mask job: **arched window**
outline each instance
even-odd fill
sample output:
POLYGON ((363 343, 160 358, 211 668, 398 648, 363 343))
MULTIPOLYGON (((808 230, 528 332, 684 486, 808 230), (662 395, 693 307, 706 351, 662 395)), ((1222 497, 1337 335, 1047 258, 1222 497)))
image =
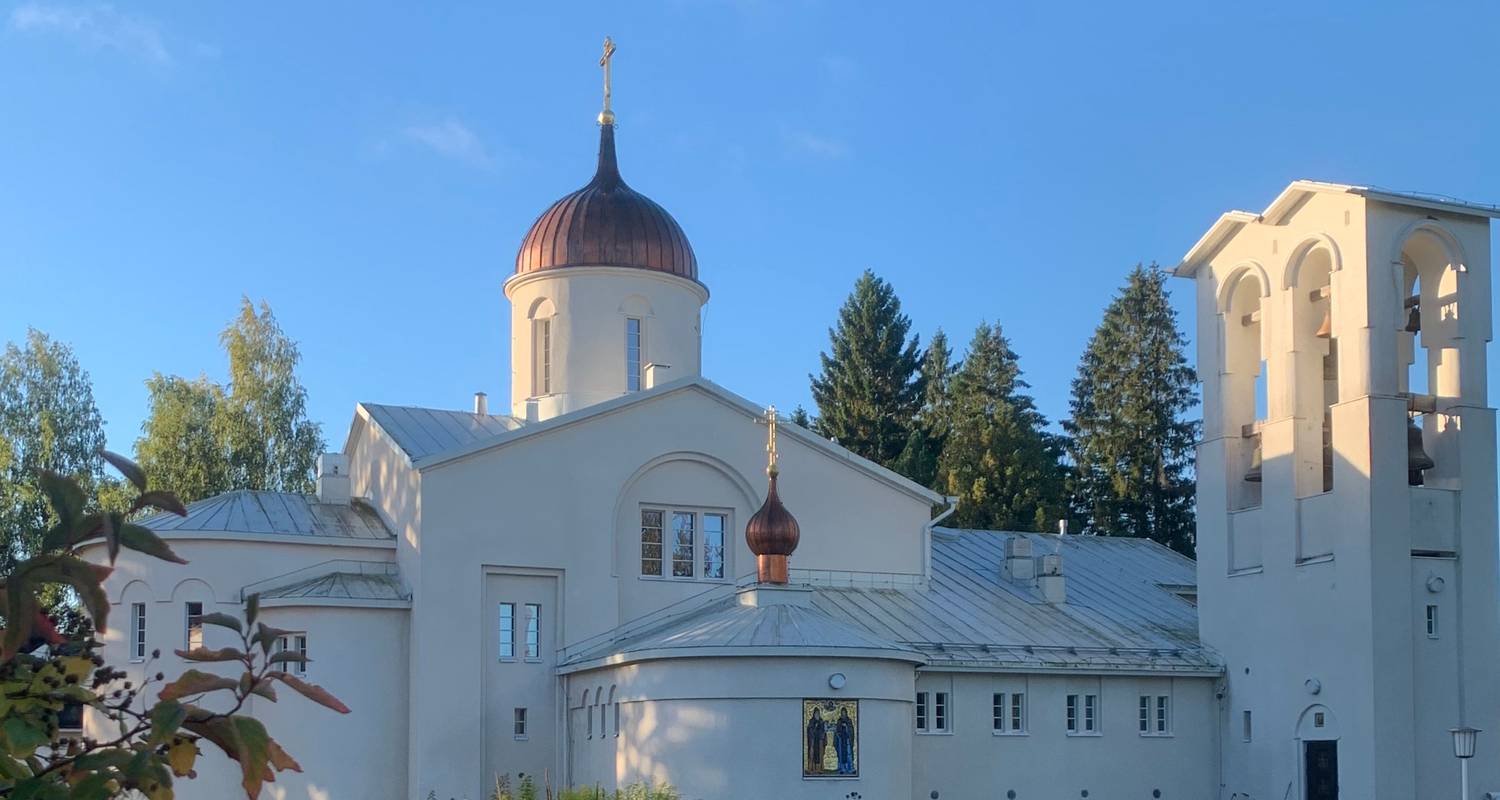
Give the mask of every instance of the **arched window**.
POLYGON ((1269 402, 1262 342, 1262 283, 1258 270, 1247 268, 1234 275, 1226 289, 1222 324, 1224 348, 1224 373, 1223 412, 1231 478, 1228 492, 1231 508, 1247 508, 1260 505, 1262 456, 1259 424, 1266 416, 1269 402))
POLYGON ((582 696, 582 706, 586 713, 587 721, 587 738, 593 739, 593 709, 589 702, 590 698, 589 690, 585 689, 582 696))
POLYGON ((538 397, 553 393, 553 322, 556 315, 555 307, 549 299, 543 298, 533 304, 529 316, 531 323, 531 350, 532 358, 531 381, 531 396, 538 397))
POLYGON ((1400 255, 1400 305, 1397 315, 1398 389, 1408 397, 1407 446, 1409 484, 1414 485, 1439 485, 1455 489, 1458 481, 1456 444, 1457 418, 1443 411, 1463 394, 1461 313, 1460 280, 1463 268, 1455 240, 1440 227, 1418 227, 1402 244, 1400 255))
POLYGON ((1338 349, 1338 330, 1334 315, 1333 271, 1336 267, 1330 246, 1315 240, 1293 258, 1288 276, 1292 292, 1294 387, 1295 415, 1304 422, 1298 425, 1294 447, 1296 466, 1295 486, 1298 497, 1333 490, 1333 406, 1339 402, 1338 349))

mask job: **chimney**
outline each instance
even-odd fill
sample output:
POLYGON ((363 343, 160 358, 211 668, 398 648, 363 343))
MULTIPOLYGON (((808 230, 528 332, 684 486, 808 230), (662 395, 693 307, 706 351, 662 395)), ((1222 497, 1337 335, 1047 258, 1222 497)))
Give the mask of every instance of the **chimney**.
POLYGON ((475 393, 473 402, 474 414, 488 416, 487 395, 485 392, 480 391, 475 393))
POLYGON ((318 503, 346 505, 350 502, 350 479, 348 475, 348 460, 346 455, 338 453, 325 453, 318 456, 317 465, 316 491, 318 503))
POLYGON ((537 400, 530 399, 525 402, 525 421, 533 423, 539 421, 539 405, 537 400))
POLYGON ((671 366, 667 364, 653 363, 644 364, 644 388, 648 390, 667 380, 666 371, 670 370, 671 366))
POLYGON ((1038 587, 1045 601, 1050 604, 1062 604, 1066 602, 1066 585, 1063 573, 1063 564, 1061 552, 1042 556, 1039 561, 1038 587))
POLYGON ((1005 558, 1003 564, 1003 578, 1013 582, 1031 582, 1035 576, 1035 565, 1031 540, 1023 535, 1013 535, 1005 541, 1005 558))
POLYGON ((1059 535, 1068 535, 1068 523, 1067 519, 1058 519, 1058 531, 1059 535))

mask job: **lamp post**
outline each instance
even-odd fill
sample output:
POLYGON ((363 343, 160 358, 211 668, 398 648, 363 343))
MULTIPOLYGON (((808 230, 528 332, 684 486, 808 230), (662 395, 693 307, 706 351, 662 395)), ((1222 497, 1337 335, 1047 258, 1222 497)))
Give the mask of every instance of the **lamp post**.
POLYGON ((1477 736, 1481 730, 1465 725, 1457 728, 1450 729, 1453 739, 1454 754, 1460 760, 1461 768, 1461 800, 1468 800, 1469 796, 1467 768, 1468 760, 1474 756, 1477 736))

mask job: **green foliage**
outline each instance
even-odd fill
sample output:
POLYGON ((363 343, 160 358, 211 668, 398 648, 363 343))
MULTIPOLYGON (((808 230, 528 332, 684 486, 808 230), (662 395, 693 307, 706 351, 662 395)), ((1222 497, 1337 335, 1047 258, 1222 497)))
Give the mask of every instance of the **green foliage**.
POLYGON ((810 416, 804 407, 799 404, 793 410, 789 418, 790 422, 798 425, 808 430, 815 430, 815 422, 810 416))
POLYGON ((157 374, 147 381, 151 407, 135 449, 145 468, 165 484, 179 487, 180 497, 189 502, 234 489, 310 492, 316 456, 325 448, 319 426, 306 418, 306 392, 294 374, 301 357, 296 344, 281 330, 268 306, 262 303, 258 311, 248 298, 242 298, 240 313, 219 337, 229 361, 229 383, 223 387, 203 377, 193 380, 157 374))
POLYGON ((851 451, 884 466, 893 466, 907 445, 911 424, 921 405, 923 389, 919 368, 922 358, 915 335, 908 339, 910 319, 901 313, 900 302, 890 285, 867 270, 856 282, 853 291, 840 310, 836 326, 829 331, 831 353, 821 353, 821 375, 811 376, 812 392, 818 408, 818 431, 851 451))
POLYGON ((1046 421, 1024 390, 1028 385, 1021 379, 1018 359, 998 326, 980 323, 961 364, 953 376, 949 393, 946 436, 938 461, 937 482, 940 492, 961 497, 952 523, 963 527, 1015 530, 1047 530, 1065 511, 1064 477, 1059 460, 1062 450, 1059 438, 1045 431, 1046 421))
POLYGON ((906 445, 893 469, 924 486, 938 488, 938 461, 947 440, 951 424, 951 384, 956 368, 952 363, 952 352, 944 332, 939 328, 930 341, 921 365, 920 376, 924 391, 921 406, 911 426, 906 445))
POLYGON ((536 800, 536 785, 534 780, 531 775, 522 775, 519 783, 518 794, 518 800, 536 800))
POLYGON ((258 597, 247 601, 244 620, 225 614, 207 614, 202 622, 235 632, 239 646, 175 652, 184 660, 232 666, 238 676, 190 669, 168 683, 160 671, 138 686, 124 680, 125 673, 104 663, 96 633, 107 629, 109 605, 102 588, 121 549, 184 564, 153 531, 127 522, 130 515, 150 508, 182 514, 183 506, 172 493, 148 490, 146 474, 128 459, 102 451, 100 457, 118 468, 136 492, 125 511, 100 511, 74 479, 43 469, 35 480, 51 512, 33 556, 19 562, 0 582, 0 614, 6 622, 0 642, 0 796, 22 800, 105 800, 127 796, 171 800, 175 778, 192 778, 201 743, 211 744, 240 765, 245 796, 254 799, 277 772, 301 769, 257 720, 240 712, 251 695, 276 702, 275 682, 342 714, 349 709, 322 688, 275 670, 272 643, 286 633, 258 621, 258 597), (88 617, 78 631, 64 637, 41 610, 44 591, 61 586, 77 595, 88 617), (58 716, 71 704, 93 710, 105 738, 62 737, 58 716), (87 562, 75 550, 82 542, 102 539, 111 567, 87 562), (146 702, 147 691, 159 686, 155 703, 146 702), (209 711, 207 705, 225 707, 225 711, 209 711))
POLYGON ((1071 418, 1063 426, 1068 435, 1068 453, 1074 465, 1071 490, 1074 513, 1086 531, 1097 534, 1148 537, 1190 556, 1193 552, 1194 510, 1193 462, 1197 423, 1182 416, 1196 405, 1195 375, 1185 356, 1186 340, 1179 329, 1164 286, 1165 276, 1159 269, 1135 266, 1125 286, 1109 305, 1081 360, 1077 377, 1072 381, 1071 418))

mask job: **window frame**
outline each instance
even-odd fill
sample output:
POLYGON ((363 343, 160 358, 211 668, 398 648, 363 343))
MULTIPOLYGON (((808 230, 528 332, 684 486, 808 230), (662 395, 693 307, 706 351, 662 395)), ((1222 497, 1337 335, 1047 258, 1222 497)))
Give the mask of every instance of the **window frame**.
POLYGON ((515 602, 502 601, 497 603, 497 661, 504 663, 516 661, 515 614, 515 602))
POLYGON ((1079 692, 1066 694, 1066 727, 1067 735, 1084 737, 1101 735, 1098 693, 1079 692))
POLYGON ((532 319, 532 370, 531 397, 542 397, 552 394, 552 316, 532 319))
POLYGON ((1439 608, 1437 604, 1426 604, 1425 609, 1425 626, 1426 638, 1435 640, 1440 638, 1440 627, 1439 608))
POLYGON ((528 707, 513 707, 513 740, 518 741, 525 741, 529 739, 528 707))
MULTIPOLYGON (((292 631, 277 637, 273 650, 273 654, 289 650, 298 653, 306 659, 308 651, 308 634, 303 631, 292 631)), ((308 668, 307 661, 301 662, 282 662, 275 665, 274 669, 283 673, 304 677, 308 674, 308 668)))
POLYGON ((205 614, 203 601, 184 601, 184 633, 185 649, 189 650, 204 647, 204 634, 202 618, 205 614), (192 613, 194 605, 198 609, 196 614, 192 613))
POLYGON ((915 696, 915 731, 920 734, 926 734, 930 732, 929 720, 930 702, 930 693, 926 691, 916 691, 915 696))
POLYGON ((1020 692, 993 692, 992 697, 992 734, 998 736, 1016 736, 1027 735, 1025 712, 1025 691, 1020 692))
POLYGON ((524 603, 526 614, 526 624, 524 646, 524 660, 529 663, 539 663, 541 659, 540 651, 541 604, 537 603, 524 603))
POLYGON ((1167 694, 1140 694, 1138 705, 1138 732, 1141 737, 1169 737, 1173 736, 1171 705, 1171 696, 1167 694))
POLYGON ((644 319, 640 317, 625 317, 625 353, 626 391, 632 393, 641 391, 644 387, 644 319))
POLYGON ((131 603, 131 655, 129 661, 139 663, 145 660, 147 652, 147 615, 146 602, 131 603))
POLYGON ((641 572, 637 575, 641 580, 725 583, 732 581, 729 539, 732 523, 732 509, 653 503, 642 503, 639 507, 641 517, 639 547, 641 572), (720 543, 711 545, 708 538, 707 521, 710 517, 720 520, 722 529, 714 532, 720 543), (691 542, 680 546, 678 519, 689 520, 691 542), (647 547, 660 549, 659 557, 647 555, 647 547), (648 524, 647 515, 657 516, 660 524, 648 524), (659 568, 658 572, 647 571, 648 562, 659 568), (710 565, 715 566, 717 575, 708 575, 710 565), (692 574, 676 574, 690 567, 692 574), (648 536, 660 539, 660 543, 648 540, 648 536), (710 560, 713 555, 718 555, 718 562, 710 560))
POLYGON ((952 717, 951 692, 945 691, 934 691, 932 697, 933 724, 930 732, 936 734, 951 734, 953 730, 952 717))

